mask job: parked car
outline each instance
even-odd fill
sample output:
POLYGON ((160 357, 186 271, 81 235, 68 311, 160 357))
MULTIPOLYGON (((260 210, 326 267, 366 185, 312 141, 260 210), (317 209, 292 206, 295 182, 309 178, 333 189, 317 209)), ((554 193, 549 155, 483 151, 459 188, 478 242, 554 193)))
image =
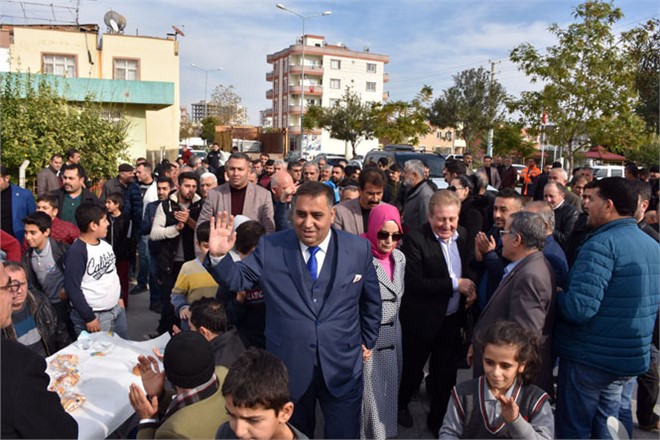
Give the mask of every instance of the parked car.
POLYGON ((403 168, 406 162, 413 159, 421 160, 429 166, 430 178, 440 189, 445 188, 448 186, 443 177, 443 172, 445 164, 445 158, 440 155, 428 153, 419 153, 407 150, 403 151, 393 150, 373 150, 368 152, 364 160, 365 165, 371 162, 376 162, 382 157, 387 158, 390 164, 397 162, 403 168))
POLYGON ((594 177, 597 179, 601 179, 607 177, 624 177, 624 166, 610 165, 596 165, 591 167, 594 171, 594 177))

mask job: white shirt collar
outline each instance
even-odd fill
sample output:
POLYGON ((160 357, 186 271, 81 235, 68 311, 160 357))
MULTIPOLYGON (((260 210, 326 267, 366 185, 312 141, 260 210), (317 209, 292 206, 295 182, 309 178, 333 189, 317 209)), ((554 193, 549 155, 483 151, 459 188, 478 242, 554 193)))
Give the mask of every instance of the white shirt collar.
MULTIPOLYGON (((322 242, 318 245, 320 249, 321 252, 326 253, 328 248, 332 233, 332 231, 330 228, 327 235, 322 242)), ((304 255, 308 255, 307 250, 310 247, 304 244, 299 240, 299 243, 300 249, 303 254, 304 255)))
POLYGON ((441 238, 433 230, 433 233, 437 241, 438 241, 445 244, 450 244, 458 239, 459 235, 457 230, 455 230, 454 233, 451 238, 447 241, 441 238))

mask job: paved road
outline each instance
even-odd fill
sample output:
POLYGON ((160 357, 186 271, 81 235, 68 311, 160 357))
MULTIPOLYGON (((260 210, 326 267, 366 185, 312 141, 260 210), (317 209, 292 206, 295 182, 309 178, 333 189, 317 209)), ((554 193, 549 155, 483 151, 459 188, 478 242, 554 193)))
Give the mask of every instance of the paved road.
MULTIPOLYGON (((127 313, 130 340, 144 340, 148 338, 148 334, 156 329, 159 317, 156 313, 149 311, 149 296, 148 292, 130 296, 130 306, 127 313)), ((414 427, 406 429, 399 426, 399 434, 397 438, 404 439, 426 439, 433 438, 426 427, 426 416, 429 411, 429 404, 422 385, 419 397, 411 403, 409 407, 414 420, 414 427)), ((641 439, 658 439, 658 434, 644 431, 635 428, 632 438, 641 439)), ((317 407, 317 422, 316 438, 322 438, 322 414, 317 407)), ((471 370, 459 370, 458 378, 459 382, 473 378, 471 370)), ((660 413, 660 401, 656 408, 656 412, 660 413)), ((633 415, 636 403, 634 399, 633 404, 633 415)))

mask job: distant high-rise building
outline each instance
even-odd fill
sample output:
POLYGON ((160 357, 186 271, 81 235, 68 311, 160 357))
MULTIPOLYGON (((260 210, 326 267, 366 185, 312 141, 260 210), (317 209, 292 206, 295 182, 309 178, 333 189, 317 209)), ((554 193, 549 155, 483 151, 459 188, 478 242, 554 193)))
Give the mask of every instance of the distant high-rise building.
MULTIPOLYGON (((360 52, 351 50, 340 43, 333 45, 327 44, 323 36, 307 35, 293 45, 267 56, 267 62, 273 65, 273 71, 266 73, 266 80, 273 83, 272 89, 267 91, 266 98, 273 101, 271 109, 265 111, 263 118, 271 117, 273 128, 288 128, 291 149, 300 150, 301 118, 301 105, 304 94, 304 109, 313 104, 328 107, 337 105, 347 87, 360 95, 363 102, 382 102, 388 99, 388 94, 384 90, 384 83, 388 81, 388 76, 384 71, 384 67, 389 61, 389 56, 370 52, 367 48, 360 52)), ((344 141, 332 139, 326 130, 305 130, 304 149, 343 154, 345 147, 344 141)), ((362 141, 357 148, 361 152, 365 152, 378 146, 378 139, 362 141)))
POLYGON ((240 105, 234 107, 228 106, 221 106, 213 102, 209 102, 205 105, 204 101, 200 101, 197 103, 191 103, 191 121, 198 123, 208 116, 215 116, 219 118, 222 125, 244 125, 248 123, 247 109, 240 105))

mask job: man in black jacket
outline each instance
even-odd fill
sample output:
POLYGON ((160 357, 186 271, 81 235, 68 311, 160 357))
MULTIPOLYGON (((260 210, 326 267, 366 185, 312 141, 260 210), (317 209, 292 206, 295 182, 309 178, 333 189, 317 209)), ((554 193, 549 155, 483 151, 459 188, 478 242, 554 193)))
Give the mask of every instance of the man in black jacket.
POLYGON ((196 192, 198 184, 197 175, 193 172, 185 172, 178 175, 179 189, 171 193, 168 198, 157 207, 150 235, 152 241, 157 242, 159 251, 156 257, 158 265, 158 279, 160 283, 162 312, 158 330, 160 334, 171 330, 173 325, 178 324, 171 301, 171 291, 184 262, 195 259, 194 236, 197 223, 202 207, 201 198, 196 192))
POLYGON ((14 294, 12 304, 12 324, 2 329, 3 335, 12 341, 16 341, 27 347, 44 358, 53 354, 68 345, 71 341, 59 320, 46 296, 38 291, 29 291, 25 269, 18 262, 10 262, 5 264, 6 273, 11 277, 14 288, 14 294))
POLYGON ((472 253, 465 241, 465 229, 458 226, 460 202, 455 193, 441 189, 430 198, 428 209, 428 222, 419 230, 408 233, 405 237, 402 250, 407 258, 405 278, 406 293, 401 303, 400 318, 402 331, 403 369, 398 401, 399 408, 398 423, 405 427, 412 426, 413 420, 407 407, 423 376, 423 368, 430 354, 430 369, 427 381, 427 392, 431 400, 430 412, 427 418, 427 426, 436 438, 442 424, 452 389, 456 382, 458 364, 463 352, 461 330, 465 315, 466 306, 471 306, 476 300, 475 274, 470 270, 469 263, 472 253))
MULTIPOLYGON (((2 385, 0 416, 0 438, 66 438, 75 439, 78 435, 78 427, 74 418, 65 412, 56 393, 47 390, 50 379, 45 372, 46 368, 45 360, 17 342, 3 340, 0 346, 0 356, 2 360, 0 378, 2 385)), ((13 290, 11 280, 5 271, 4 266, 0 263, 0 328, 5 328, 11 325, 13 290)))

